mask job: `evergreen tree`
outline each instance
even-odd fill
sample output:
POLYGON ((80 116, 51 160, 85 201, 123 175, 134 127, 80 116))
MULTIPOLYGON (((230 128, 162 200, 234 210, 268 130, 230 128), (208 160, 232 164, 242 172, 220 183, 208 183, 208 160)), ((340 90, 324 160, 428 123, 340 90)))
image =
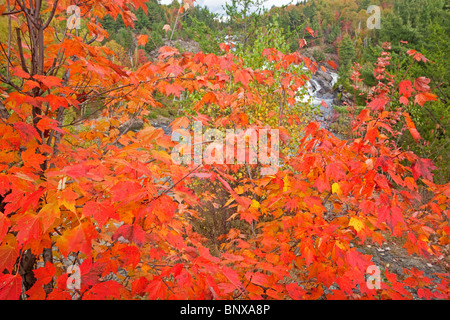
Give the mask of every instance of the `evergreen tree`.
POLYGON ((261 0, 231 0, 231 2, 225 4, 224 8, 228 17, 226 25, 233 32, 233 36, 238 39, 236 45, 244 49, 252 44, 257 35, 256 31, 261 24, 262 2, 261 0))
POLYGON ((101 23, 103 27, 110 35, 116 32, 115 25, 116 27, 116 23, 114 19, 108 14, 102 19, 101 23))
POLYGON ((122 15, 119 14, 117 17, 117 18, 115 22, 115 28, 114 28, 116 32, 123 28, 127 28, 126 27, 124 23, 122 15))
POLYGON ((136 12, 135 16, 136 14, 137 21, 135 21, 135 30, 139 31, 146 28, 150 28, 150 21, 148 16, 147 16, 142 8, 139 8, 136 12))
POLYGON ((339 49, 338 53, 341 66, 341 68, 345 70, 345 71, 349 71, 350 69, 351 64, 354 58, 356 53, 352 40, 348 34, 346 34, 343 38, 339 45, 339 49))
POLYGON ((164 11, 161 5, 159 5, 157 0, 151 0, 146 3, 148 9, 148 13, 147 15, 149 19, 149 22, 152 27, 152 30, 155 24, 163 22, 165 23, 164 11))

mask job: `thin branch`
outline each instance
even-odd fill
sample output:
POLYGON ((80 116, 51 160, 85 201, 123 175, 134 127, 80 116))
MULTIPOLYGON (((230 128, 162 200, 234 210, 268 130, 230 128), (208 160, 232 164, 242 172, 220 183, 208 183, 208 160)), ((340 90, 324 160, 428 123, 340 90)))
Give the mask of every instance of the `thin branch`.
POLYGON ((55 0, 53 4, 53 7, 49 17, 42 27, 41 26, 41 30, 42 30, 46 29, 49 25, 55 14, 55 13, 57 6, 59 0, 55 0))
POLYGON ((4 12, 0 15, 4 16, 8 16, 18 13, 23 12, 23 10, 13 10, 15 11, 4 12))
POLYGON ((158 199, 172 190, 180 183, 188 177, 194 172, 202 166, 202 164, 200 164, 195 168, 193 169, 184 176, 178 181, 170 187, 156 197, 152 198, 148 203, 149 204, 154 201, 158 199))
POLYGON ((141 112, 141 107, 139 107, 137 111, 134 114, 132 118, 129 122, 129 123, 124 129, 120 130, 120 132, 116 139, 111 143, 108 144, 105 148, 103 152, 103 156, 104 155, 108 152, 107 147, 113 145, 119 141, 119 140, 132 126, 133 125, 136 118, 141 112))
POLYGON ((180 6, 178 10, 176 18, 172 31, 171 36, 169 40, 170 41, 172 40, 174 32, 178 22, 180 12, 183 2, 180 2, 180 6))
POLYGON ((92 39, 85 43, 88 45, 92 44, 93 42, 97 40, 98 36, 96 34, 92 39))
MULTIPOLYGON (((0 48, 2 49, 3 53, 4 54, 6 58, 9 63, 8 65, 12 65, 10 66, 13 67, 13 65, 10 59, 9 55, 5 50, 3 47, 3 46, 0 42, 0 48)), ((8 77, 9 73, 9 68, 8 66, 7 81, 10 81, 10 77, 8 77)))
MULTIPOLYGON (((12 16, 8 15, 8 46, 7 59, 10 64, 11 62, 10 63, 11 52, 11 29, 12 31, 11 17, 12 16)), ((10 73, 9 64, 7 64, 7 79, 9 82, 10 78, 10 73)), ((10 10, 9 6, 10 6, 9 0, 7 0, 7 4, 8 10, 10 10)), ((11 65, 12 67, 12 64, 11 65)))
POLYGON ((17 43, 19 51, 20 58, 21 62, 22 68, 25 72, 29 73, 28 68, 25 61, 25 57, 24 57, 22 45, 20 32, 21 32, 20 28, 16 28, 17 39, 17 43))

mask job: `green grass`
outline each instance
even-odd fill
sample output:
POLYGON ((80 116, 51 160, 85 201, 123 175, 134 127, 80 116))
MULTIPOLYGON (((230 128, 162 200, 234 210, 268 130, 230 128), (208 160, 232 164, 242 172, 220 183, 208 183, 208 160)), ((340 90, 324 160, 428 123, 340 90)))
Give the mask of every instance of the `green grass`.
POLYGON ((162 108, 151 108, 146 118, 151 119, 158 119, 159 117, 172 118, 177 117, 179 108, 175 106, 166 106, 162 108))

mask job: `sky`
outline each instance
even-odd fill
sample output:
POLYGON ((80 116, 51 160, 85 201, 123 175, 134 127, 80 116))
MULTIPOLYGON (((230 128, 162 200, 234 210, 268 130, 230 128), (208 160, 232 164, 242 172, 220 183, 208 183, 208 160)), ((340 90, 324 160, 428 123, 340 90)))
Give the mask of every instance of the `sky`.
MULTIPOLYGON (((222 6, 228 1, 226 0, 195 0, 195 4, 200 6, 202 7, 206 6, 212 12, 220 14, 224 14, 224 9, 223 11, 222 6)), ((286 5, 292 3, 294 4, 298 1, 294 0, 266 0, 264 4, 263 5, 265 8, 270 9, 273 5, 278 6, 286 5)), ((160 0, 161 5, 162 4, 169 4, 173 1, 171 0, 160 0)))

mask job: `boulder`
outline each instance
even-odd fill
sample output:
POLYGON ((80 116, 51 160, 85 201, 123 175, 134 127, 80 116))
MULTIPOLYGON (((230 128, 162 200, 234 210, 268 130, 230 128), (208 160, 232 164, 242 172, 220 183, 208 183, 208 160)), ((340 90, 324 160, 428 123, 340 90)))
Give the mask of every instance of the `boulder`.
POLYGON ((325 73, 321 71, 317 71, 315 75, 316 78, 326 82, 331 83, 333 79, 331 75, 329 73, 325 73))
POLYGON ((325 92, 319 96, 318 97, 322 99, 332 99, 334 98, 334 94, 331 92, 325 92))
POLYGON ((144 121, 141 119, 133 119, 120 125, 119 130, 122 131, 120 132, 125 131, 124 133, 129 132, 127 131, 132 131, 136 132, 140 130, 144 127, 144 121))

